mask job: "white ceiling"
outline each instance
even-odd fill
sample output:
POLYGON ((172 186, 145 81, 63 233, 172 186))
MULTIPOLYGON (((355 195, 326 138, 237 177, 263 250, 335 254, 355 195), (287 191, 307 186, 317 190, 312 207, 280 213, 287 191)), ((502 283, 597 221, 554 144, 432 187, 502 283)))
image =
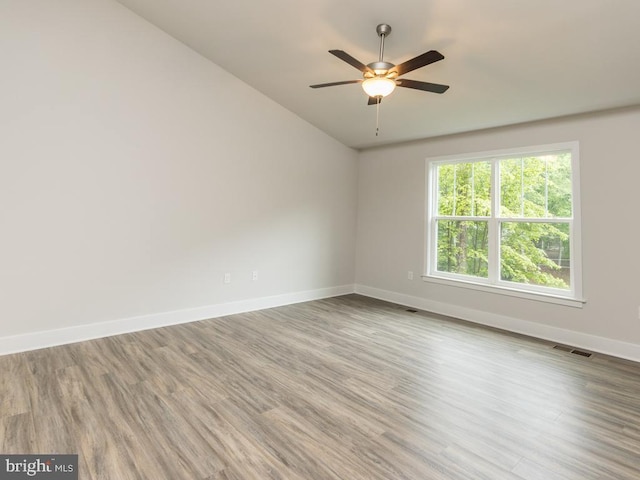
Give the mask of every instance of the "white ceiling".
POLYGON ((122 4, 296 114, 350 147, 361 148, 591 111, 640 104, 640 0, 226 0, 119 0, 122 4), (375 28, 378 23, 388 23, 394 29, 385 42, 385 60, 397 64, 433 48, 441 52, 446 59, 410 73, 405 78, 451 85, 450 90, 440 95, 400 87, 380 105, 380 137, 375 137, 376 107, 366 105, 368 99, 358 84, 318 89, 309 88, 310 84, 362 78, 359 71, 326 52, 331 49, 342 49, 366 64, 377 60, 379 43, 375 28))

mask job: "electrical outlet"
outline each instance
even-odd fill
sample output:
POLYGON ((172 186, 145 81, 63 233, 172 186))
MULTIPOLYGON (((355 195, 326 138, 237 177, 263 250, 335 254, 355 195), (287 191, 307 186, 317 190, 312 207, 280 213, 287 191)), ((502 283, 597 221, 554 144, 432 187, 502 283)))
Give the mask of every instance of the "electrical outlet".
POLYGON ((258 271, 253 271, 252 274, 252 279, 253 281, 257 281, 258 279, 258 271))
POLYGON ((412 280, 414 279, 414 275, 412 271, 408 271, 408 272, 407 276, 408 280, 412 280))
POLYGON ((231 274, 229 273, 225 273, 223 282, 226 284, 230 284, 231 282, 231 274))

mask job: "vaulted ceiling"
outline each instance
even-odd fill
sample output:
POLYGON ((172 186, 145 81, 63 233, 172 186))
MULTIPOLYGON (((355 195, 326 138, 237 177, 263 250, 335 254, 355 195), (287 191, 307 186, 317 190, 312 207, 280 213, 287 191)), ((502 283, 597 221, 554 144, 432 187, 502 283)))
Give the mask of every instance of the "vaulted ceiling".
POLYGON ((122 4, 291 111, 350 147, 360 148, 624 106, 640 104, 640 0, 392 0, 265 0, 119 0, 122 4), (379 110, 380 135, 376 138, 376 106, 367 106, 367 97, 358 84, 311 90, 310 84, 362 78, 359 71, 326 52, 331 49, 342 49, 365 64, 378 60, 379 40, 375 30, 377 23, 387 23, 394 29, 385 42, 385 60, 398 64, 431 49, 439 50, 446 59, 407 74, 406 78, 452 86, 442 95, 401 88, 383 100, 379 110))

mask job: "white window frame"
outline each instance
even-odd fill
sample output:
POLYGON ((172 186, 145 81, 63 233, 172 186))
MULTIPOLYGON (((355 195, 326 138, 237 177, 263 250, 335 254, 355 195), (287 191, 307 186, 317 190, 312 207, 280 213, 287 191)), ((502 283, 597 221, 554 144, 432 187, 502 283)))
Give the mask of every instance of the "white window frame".
MULTIPOLYGON (((493 293, 576 307, 581 307, 587 301, 583 298, 582 283, 581 216, 580 205, 579 142, 568 142, 465 154, 426 158, 426 197, 425 236, 426 240, 424 273, 422 277, 424 281, 477 290, 493 293), (477 162, 490 160, 492 167, 492 212, 490 217, 485 217, 489 223, 488 245, 490 262, 488 279, 437 270, 437 260, 436 215, 435 209, 438 203, 437 166, 444 164, 477 162), (527 218, 515 218, 499 217, 499 195, 495 194, 499 188, 499 180, 496 170, 497 161, 520 156, 543 155, 571 151, 572 173, 572 218, 546 218, 542 220, 527 218), (500 279, 499 237, 500 223, 509 221, 518 222, 528 222, 543 221, 547 223, 569 223, 570 232, 571 268, 570 289, 562 289, 505 281, 500 279)), ((477 220, 482 217, 456 217, 456 220, 477 220)))

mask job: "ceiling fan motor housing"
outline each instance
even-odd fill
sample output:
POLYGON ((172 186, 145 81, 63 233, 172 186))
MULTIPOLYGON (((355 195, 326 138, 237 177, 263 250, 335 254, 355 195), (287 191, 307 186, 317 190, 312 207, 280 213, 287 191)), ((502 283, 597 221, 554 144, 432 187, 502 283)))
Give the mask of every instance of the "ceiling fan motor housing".
MULTIPOLYGON (((384 75, 392 68, 396 66, 392 63, 381 61, 373 62, 367 65, 370 69, 374 71, 376 75, 384 75)), ((369 72, 365 72, 365 77, 369 75, 366 74, 369 72)))

